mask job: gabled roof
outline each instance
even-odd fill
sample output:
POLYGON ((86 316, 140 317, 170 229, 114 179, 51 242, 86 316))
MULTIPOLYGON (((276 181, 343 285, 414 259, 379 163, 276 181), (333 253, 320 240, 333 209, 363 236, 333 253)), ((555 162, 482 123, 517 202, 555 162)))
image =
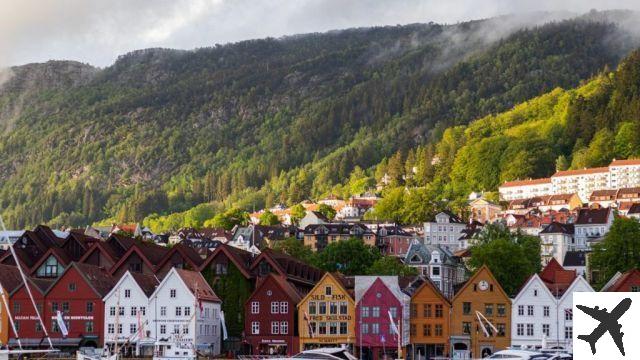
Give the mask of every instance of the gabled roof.
POLYGON ((539 275, 540 278, 545 284, 551 293, 556 297, 561 297, 576 279, 577 275, 575 270, 569 270, 565 269, 559 264, 555 258, 552 258, 539 275))
POLYGON ((51 247, 45 252, 35 264, 31 267, 30 272, 32 274, 37 271, 37 270, 50 256, 54 256, 63 267, 66 267, 71 261, 71 260, 66 252, 60 248, 56 247, 51 247))
POLYGON ((450 223, 465 223, 462 219, 452 212, 448 210, 444 210, 437 214, 436 213, 436 217, 441 214, 444 214, 448 216, 450 223))
POLYGON ((267 283, 269 279, 273 280, 281 289, 291 300, 292 302, 296 304, 300 302, 302 298, 302 296, 295 287, 285 277, 271 273, 264 281, 260 282, 259 286, 255 290, 252 294, 257 294, 261 292, 263 287, 267 283))
POLYGON ((85 262, 89 256, 90 257, 93 252, 98 251, 105 255, 109 260, 115 264, 119 259, 118 255, 115 251, 110 245, 103 241, 96 241, 85 253, 77 262, 85 262))
POLYGON ((132 277, 140 287, 147 297, 151 296, 159 284, 158 278, 154 275, 150 275, 134 272, 129 272, 132 277))
POLYGON ((640 203, 633 203, 629 208, 627 214, 640 214, 640 203))
POLYGON ((60 246, 64 240, 64 239, 58 237, 53 231, 50 227, 43 225, 39 225, 34 229, 33 233, 36 234, 41 241, 41 243, 48 247, 51 246, 60 246))
POLYGON ((548 287, 538 274, 534 274, 529 276, 525 282, 521 286, 517 291, 515 296, 512 302, 513 303, 517 302, 524 295, 531 284, 536 283, 540 285, 542 291, 546 293, 550 298, 555 298, 548 287))
POLYGON ((83 249, 87 250, 93 243, 98 240, 81 232, 75 231, 70 231, 68 236, 65 238, 60 246, 63 247, 70 241, 76 241, 83 249))
POLYGON ((640 270, 635 268, 623 273, 618 273, 603 287, 601 291, 614 292, 629 291, 621 287, 629 280, 633 278, 640 280, 640 270))
POLYGON ((590 284, 589 284, 583 276, 577 276, 575 279, 564 293, 560 298, 560 301, 564 301, 565 297, 569 296, 574 292, 574 288, 580 283, 582 283, 592 292, 594 291, 590 284))
POLYGON ((181 269, 175 268, 171 269, 182 279, 184 283, 191 292, 197 299, 217 302, 221 302, 220 298, 216 294, 201 274, 200 272, 181 269))
POLYGON ((575 225, 606 224, 611 212, 611 208, 605 208, 593 209, 585 208, 579 210, 578 217, 575 225))
POLYGON ((106 270, 101 267, 82 263, 72 262, 65 270, 62 275, 57 278, 48 288, 47 293, 51 291, 59 281, 61 281, 71 269, 75 269, 93 291, 97 295, 102 299, 106 296, 117 282, 115 278, 109 274, 106 270))
POLYGON ((478 269, 463 285, 461 283, 461 287, 455 291, 455 294, 452 300, 452 304, 460 294, 465 291, 468 286, 473 283, 478 276, 484 271, 488 274, 489 278, 495 283, 498 291, 503 294, 504 298, 511 298, 506 293, 493 274, 489 268, 485 265, 484 265, 478 269))
POLYGON ((565 224, 557 222, 553 221, 555 222, 552 222, 541 231, 540 234, 556 234, 560 233, 565 234, 569 234, 573 235, 575 232, 574 225, 572 224, 565 224))
POLYGON ((204 261, 200 256, 196 250, 188 246, 179 243, 175 245, 168 251, 166 253, 162 260, 158 264, 157 262, 156 268, 160 268, 173 257, 174 254, 178 253, 184 260, 190 264, 193 269, 199 269, 204 261))
MULTIPOLYGON (((321 279, 316 283, 316 287, 323 283, 326 278, 329 277, 333 278, 334 282, 338 285, 343 293, 351 295, 347 298, 355 303, 353 290, 355 285, 354 284, 354 278, 350 277, 348 278, 339 273, 335 273, 325 272, 321 279)), ((310 290, 299 302, 304 302, 312 295, 313 290, 310 290)))
POLYGON ((271 264, 271 265, 280 275, 285 276, 289 279, 297 280, 311 284, 315 284, 322 276, 324 272, 289 255, 267 248, 256 258, 251 266, 251 270, 255 269, 261 261, 265 260, 271 264))
POLYGON ((500 187, 511 187, 522 186, 537 185, 550 184, 552 179, 548 178, 540 178, 538 179, 519 180, 513 181, 507 181, 503 183, 500 187))
POLYGON ((144 242, 135 242, 129 249, 110 270, 112 274, 134 253, 138 255, 148 267, 155 272, 157 268, 156 265, 161 262, 169 251, 170 250, 162 246, 144 242))
POLYGON ((250 272, 251 265, 254 258, 253 254, 249 252, 226 244, 222 244, 211 253, 204 261, 200 267, 200 271, 203 271, 217 256, 224 255, 232 262, 247 279, 251 278, 252 276, 250 272))
POLYGON ((563 266, 566 267, 579 267, 586 266, 586 252, 582 251, 567 251, 563 262, 563 266))
POLYGON ((19 271, 16 266, 6 265, 0 264, 0 284, 7 294, 11 294, 11 293, 22 285, 22 279, 19 271))

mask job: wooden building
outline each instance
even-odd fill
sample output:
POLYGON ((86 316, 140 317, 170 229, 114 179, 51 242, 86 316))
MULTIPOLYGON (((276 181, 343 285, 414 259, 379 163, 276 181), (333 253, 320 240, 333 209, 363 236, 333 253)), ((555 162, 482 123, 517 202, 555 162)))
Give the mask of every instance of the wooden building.
POLYGON ((452 302, 452 310, 450 334, 450 341, 451 347, 450 356, 456 358, 482 358, 492 354, 493 352, 504 349, 510 346, 511 332, 511 301, 487 266, 483 266, 457 291, 452 302))
POLYGON ((435 357, 449 357, 449 330, 451 319, 451 304, 434 283, 427 278, 424 282, 413 294, 411 299, 410 322, 410 345, 411 357, 414 359, 418 358, 428 360, 435 357))

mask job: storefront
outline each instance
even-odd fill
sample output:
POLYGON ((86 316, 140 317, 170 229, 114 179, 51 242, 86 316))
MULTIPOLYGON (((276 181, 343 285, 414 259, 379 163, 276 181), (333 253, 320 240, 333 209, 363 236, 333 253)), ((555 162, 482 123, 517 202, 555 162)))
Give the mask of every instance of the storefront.
POLYGON ((251 347, 251 353, 257 355, 267 355, 271 356, 276 355, 285 356, 298 353, 298 337, 293 336, 285 337, 276 337, 270 336, 264 337, 256 336, 252 336, 247 338, 248 345, 251 347))

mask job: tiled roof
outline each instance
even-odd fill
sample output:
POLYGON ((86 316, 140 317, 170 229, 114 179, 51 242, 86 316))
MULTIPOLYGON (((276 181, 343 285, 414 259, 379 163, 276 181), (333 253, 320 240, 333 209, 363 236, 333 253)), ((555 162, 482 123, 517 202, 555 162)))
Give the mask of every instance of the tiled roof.
POLYGON ((200 300, 205 300, 217 302, 221 301, 207 282, 201 274, 200 272, 174 268, 176 272, 182 279, 185 284, 194 295, 200 300))
POLYGON ((614 160, 610 163, 609 167, 616 166, 621 166, 636 165, 640 165, 640 159, 627 159, 625 160, 614 160))
POLYGON ((611 211, 609 208, 600 208, 598 209, 580 209, 578 215, 576 223, 578 225, 601 224, 606 224, 611 211))
POLYGON ((544 228, 540 233, 541 234, 555 234, 559 233, 568 234, 574 234, 575 232, 574 225, 572 224, 567 224, 556 222, 554 221, 544 228))
POLYGON ((263 258, 268 258, 279 267, 280 273, 287 276, 288 278, 301 280, 307 282, 314 283, 320 280, 324 273, 323 271, 308 264, 303 262, 298 259, 284 253, 267 248, 261 254, 254 262, 252 268, 258 264, 263 258))
POLYGON ((633 278, 640 280, 640 270, 636 269, 632 269, 622 274, 617 274, 617 279, 611 284, 607 284, 605 288, 602 289, 602 291, 613 292, 630 291, 623 288, 624 284, 629 280, 633 278))
POLYGON ((71 263, 78 271, 88 282, 93 289, 103 298, 105 297, 117 282, 117 280, 113 277, 105 270, 101 267, 96 266, 88 264, 80 263, 71 263))
POLYGON ((133 278, 143 291, 147 297, 151 296, 155 290, 159 283, 157 277, 153 275, 149 275, 131 271, 130 273, 133 278))
POLYGON ((552 179, 548 178, 540 178, 538 179, 518 180, 505 182, 499 187, 513 187, 522 186, 535 185, 550 184, 552 179))
POLYGON ((576 271, 574 270, 566 270, 557 262, 555 258, 552 258, 551 260, 539 275, 541 279, 552 293, 557 297, 561 297, 564 293, 571 285, 577 276, 576 271))
POLYGON ((6 265, 0 264, 0 284, 5 291, 9 294, 22 285, 22 279, 19 271, 16 266, 6 265))
POLYGON ((560 171, 556 172, 552 177, 558 177, 571 176, 591 174, 601 173, 605 173, 609 171, 609 167, 598 167, 596 168, 589 168, 572 170, 560 171))

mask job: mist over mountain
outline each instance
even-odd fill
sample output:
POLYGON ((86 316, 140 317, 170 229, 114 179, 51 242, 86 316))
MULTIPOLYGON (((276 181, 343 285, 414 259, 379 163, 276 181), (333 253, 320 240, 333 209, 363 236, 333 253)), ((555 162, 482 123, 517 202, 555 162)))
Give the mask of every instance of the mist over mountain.
POLYGON ((282 202, 289 204, 330 192, 336 185, 346 182, 355 167, 368 170, 397 151, 439 141, 445 128, 504 111, 557 87, 572 88, 616 64, 638 45, 637 13, 625 11, 592 12, 566 21, 567 13, 542 13, 500 17, 451 25, 427 24, 365 28, 248 41, 193 50, 145 49, 120 56, 114 64, 102 69, 76 62, 58 61, 12 67, 0 72, 0 205, 7 223, 18 228, 44 222, 60 225, 78 225, 102 219, 139 220, 150 214, 181 211, 207 201, 221 209, 233 205, 251 208, 282 202))

